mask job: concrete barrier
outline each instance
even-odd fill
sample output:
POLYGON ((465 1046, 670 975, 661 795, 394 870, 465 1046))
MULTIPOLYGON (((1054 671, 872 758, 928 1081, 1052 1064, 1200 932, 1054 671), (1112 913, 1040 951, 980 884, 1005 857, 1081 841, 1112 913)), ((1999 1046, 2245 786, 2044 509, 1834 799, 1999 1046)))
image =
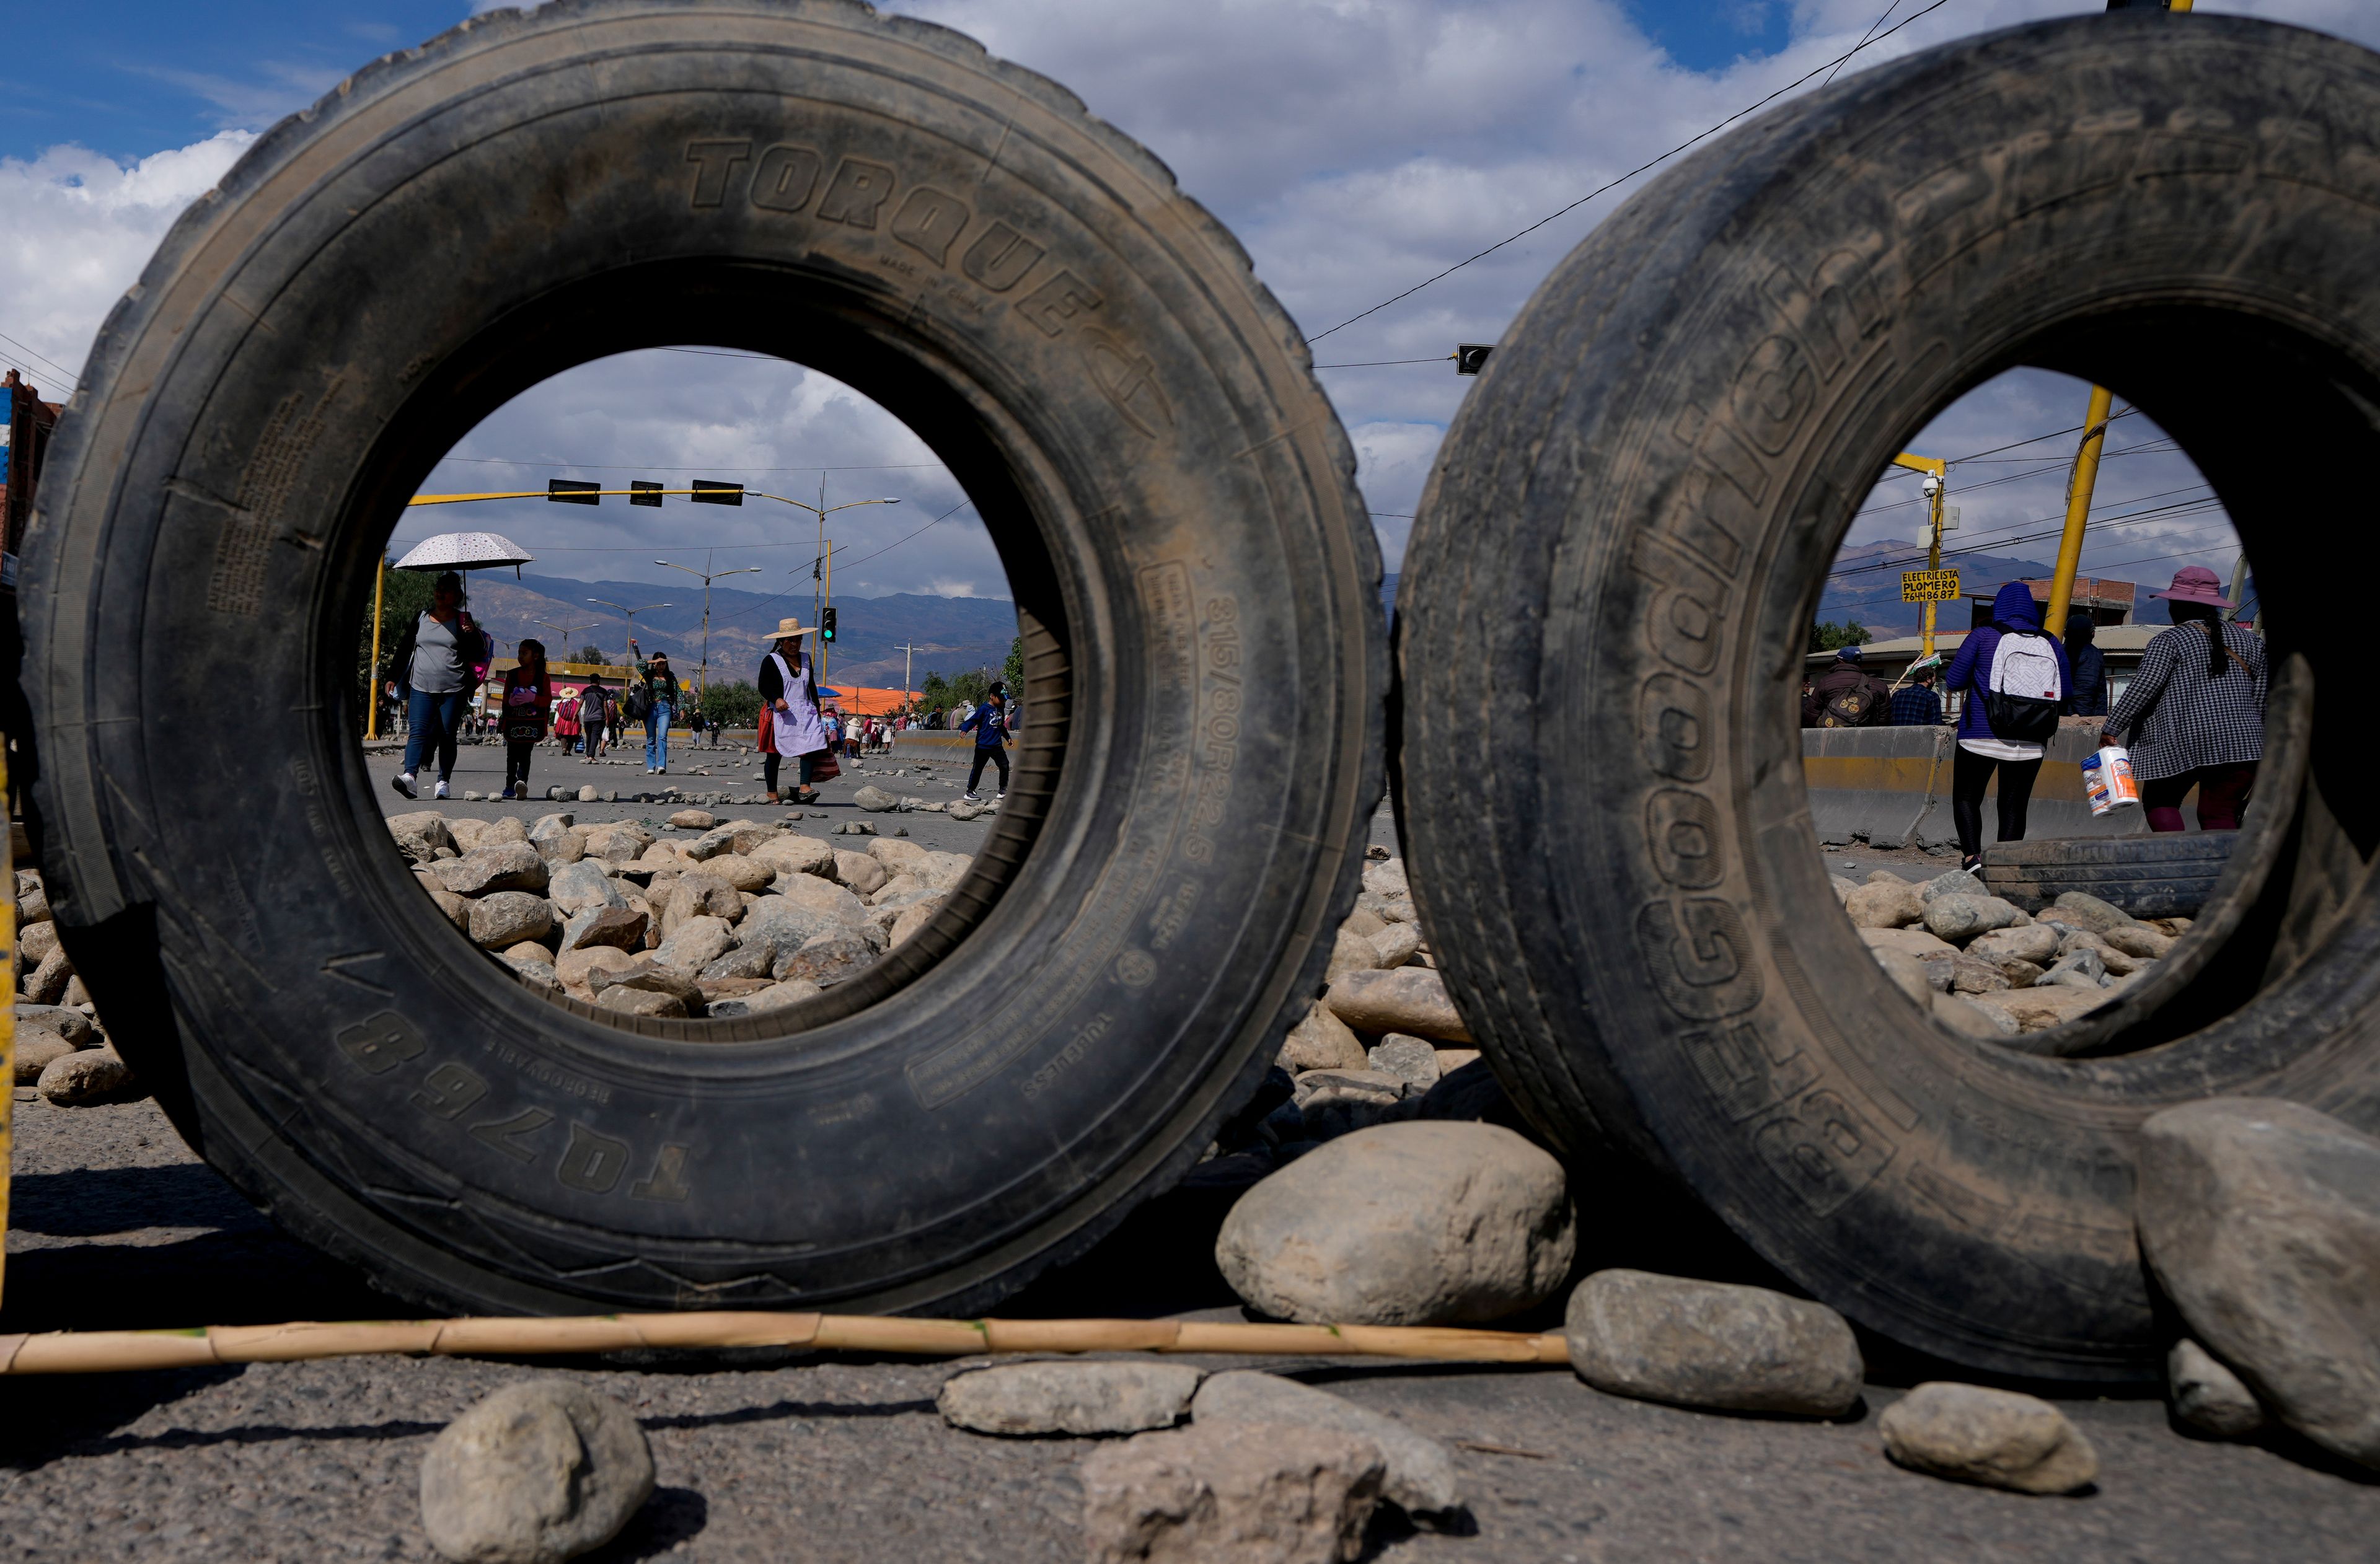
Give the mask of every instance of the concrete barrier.
POLYGON ((895 759, 911 758, 933 760, 969 759, 974 746, 974 733, 928 729, 903 731, 895 734, 892 753, 895 759))
MULTIPOLYGON (((1949 726, 1802 730, 1804 773, 1813 818, 1822 844, 1841 844, 1857 839, 1883 848, 1955 846, 1949 792, 1956 738, 1949 726)), ((2148 833, 2143 810, 2130 806, 2101 817, 2090 813, 2080 764, 2096 746, 2097 724, 2060 729, 2051 740, 2030 801, 2026 834, 2030 838, 2119 836, 2148 833)), ((1989 786, 1982 815, 1985 845, 1997 842, 1997 776, 1989 786)))

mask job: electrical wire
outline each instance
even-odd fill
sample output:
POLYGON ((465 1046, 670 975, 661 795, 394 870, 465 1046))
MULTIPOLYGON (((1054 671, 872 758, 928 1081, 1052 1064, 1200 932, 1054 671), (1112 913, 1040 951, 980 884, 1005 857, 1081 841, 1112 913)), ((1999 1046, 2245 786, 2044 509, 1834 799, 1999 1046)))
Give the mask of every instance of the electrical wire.
MULTIPOLYGON (((6 342, 21 353, 48 367, 58 374, 65 376, 71 384, 79 386, 80 379, 72 372, 10 336, 0 333, 0 342, 6 342)), ((30 366, 18 366, 26 373, 34 373, 30 366)))
MULTIPOLYGON (((1858 47, 1864 48, 1876 30, 1897 10, 1902 0, 1892 0, 1888 9, 1878 17, 1864 35, 1858 47)), ((1822 87, 1830 83, 1837 70, 1851 56, 1847 54, 1842 60, 1839 60, 1828 69, 1827 79, 1820 83, 1822 87)), ((1852 52, 1857 53, 1857 47, 1852 52)))
POLYGON ((856 470, 948 470, 945 463, 896 464, 861 464, 801 467, 737 467, 722 464, 674 466, 664 464, 592 464, 561 461, 449 456, 443 457, 441 466, 446 463, 526 467, 587 470, 705 472, 713 471, 777 472, 824 472, 856 470))
POLYGON ((1317 370, 1431 363, 1445 363, 1452 360, 1458 356, 1451 354, 1438 357, 1398 360, 1372 361, 1312 365, 1312 369, 1317 370))
POLYGON ((1949 0, 1937 0, 1883 32, 1871 37, 1836 59, 1820 66, 1764 98, 1648 162, 1604 184, 1560 210, 1410 287, 1306 339, 1310 345, 1396 303, 1557 220, 1599 196, 1664 163, 1763 108, 1826 71, 1946 5, 1949 0))

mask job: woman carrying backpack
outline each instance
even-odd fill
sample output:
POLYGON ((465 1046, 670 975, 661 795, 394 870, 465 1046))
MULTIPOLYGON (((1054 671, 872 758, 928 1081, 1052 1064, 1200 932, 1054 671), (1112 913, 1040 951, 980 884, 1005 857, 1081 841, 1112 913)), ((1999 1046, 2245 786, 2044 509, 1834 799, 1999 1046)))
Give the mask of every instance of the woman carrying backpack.
POLYGON ((2071 682, 2065 649, 2043 632, 2041 611, 2023 581, 2004 584, 1994 598, 1992 623, 1967 635, 1943 678, 1945 690, 1967 694, 1958 729, 1952 779, 1952 811, 1963 867, 1972 869, 1981 863, 1982 803, 1986 788, 1998 774, 1998 841, 2023 840, 2030 796, 2071 682))
POLYGON ((2201 830, 2236 830, 2258 768, 2268 675, 2263 640, 2252 632, 2221 619, 2220 611, 2230 607, 2212 569, 2190 565, 2176 572, 2170 589, 2152 595, 2169 601, 2174 626, 2150 640, 2136 673, 2102 729, 2101 745, 2112 745, 2131 732, 2131 765, 2152 831, 2184 830, 2180 804, 2193 784, 2199 789, 2197 811, 2201 830))
POLYGON ((403 635, 390 662, 410 706, 407 743, 400 772, 390 780, 393 788, 407 798, 416 797, 415 782, 425 758, 439 768, 433 796, 445 800, 455 757, 456 732, 490 659, 491 642, 468 613, 461 574, 449 570, 435 577, 431 604, 403 635))

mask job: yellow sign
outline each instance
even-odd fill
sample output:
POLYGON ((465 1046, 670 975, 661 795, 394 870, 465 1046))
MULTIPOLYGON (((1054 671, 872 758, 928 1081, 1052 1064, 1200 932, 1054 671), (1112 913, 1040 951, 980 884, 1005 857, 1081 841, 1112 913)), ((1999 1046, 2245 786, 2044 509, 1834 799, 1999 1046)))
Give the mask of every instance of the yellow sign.
POLYGON ((1912 602, 1954 600, 1961 596, 1959 572, 1955 569, 1912 571, 1901 573, 1901 601, 1912 602))

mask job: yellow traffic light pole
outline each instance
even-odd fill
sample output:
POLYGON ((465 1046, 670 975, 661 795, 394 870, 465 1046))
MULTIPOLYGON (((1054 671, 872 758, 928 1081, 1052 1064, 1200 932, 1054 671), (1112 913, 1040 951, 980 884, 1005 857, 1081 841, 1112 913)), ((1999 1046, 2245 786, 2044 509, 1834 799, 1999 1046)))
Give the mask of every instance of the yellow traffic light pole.
MULTIPOLYGON (((1947 466, 1944 460, 1920 456, 1905 452, 1894 457, 1892 465, 1926 474, 1932 485, 1928 494, 1929 572, 1940 570, 1947 466)), ((1924 603, 1922 657, 1931 657, 1935 652, 1937 620, 1936 601, 1930 598, 1924 603)))
POLYGON ((2047 634, 2062 641, 2088 515, 2092 506, 2107 427, 2113 404, 2109 389, 2094 384, 2091 389, 2084 426, 2071 477, 2067 512, 2044 627, 2047 634))
POLYGON ((376 738, 381 682, 379 677, 382 609, 387 566, 387 560, 384 552, 381 557, 376 576, 370 661, 368 670, 368 710, 367 739, 376 738))

